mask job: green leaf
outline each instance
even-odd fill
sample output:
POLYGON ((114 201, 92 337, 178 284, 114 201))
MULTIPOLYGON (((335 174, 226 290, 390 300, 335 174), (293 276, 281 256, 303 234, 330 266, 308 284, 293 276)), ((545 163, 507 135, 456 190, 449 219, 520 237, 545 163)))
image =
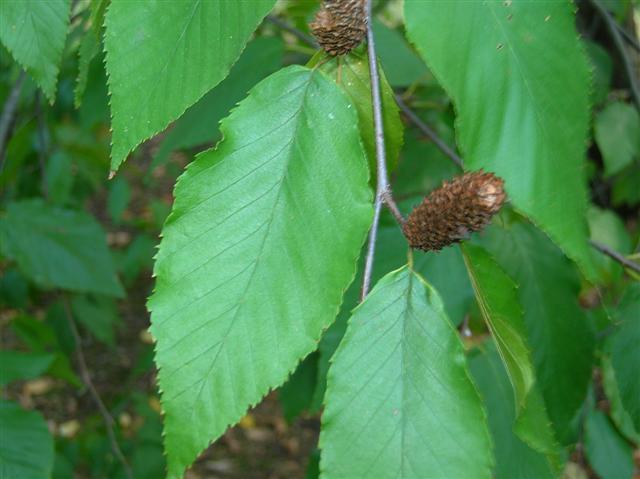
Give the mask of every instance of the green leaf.
POLYGON ((80 42, 78 53, 78 74, 76 84, 74 91, 74 105, 77 109, 81 106, 82 100, 87 84, 89 69, 91 62, 100 52, 101 35, 104 22, 105 12, 108 4, 108 0, 91 0, 89 6, 89 15, 84 26, 86 30, 80 42))
POLYGON ((469 365, 474 379, 479 389, 488 414, 488 419, 494 445, 496 466, 494 472, 496 479, 553 479, 559 477, 551 459, 533 449, 519 437, 514 434, 513 425, 516 420, 515 410, 516 406, 509 377, 493 342, 485 342, 483 346, 483 351, 478 351, 470 358, 469 365))
POLYGON ((579 279, 572 266, 545 236, 529 224, 515 223, 507 230, 488 228, 483 244, 493 255, 501 266, 518 285, 519 301, 523 308, 528 342, 532 352, 537 384, 560 441, 565 442, 572 440, 571 422, 584 400, 591 377, 594 346, 594 335, 585 313, 579 306, 577 299, 580 287, 579 279))
POLYGON ((283 43, 280 39, 272 37, 259 37, 248 43, 246 48, 226 79, 205 95, 179 118, 165 136, 155 157, 152 166, 156 166, 166 162, 171 152, 175 150, 199 146, 218 139, 220 135, 218 128, 220 120, 227 115, 234 106, 245 97, 248 91, 258 82, 277 70, 281 66, 284 49, 283 43))
POLYGON ((112 296, 121 297, 124 293, 115 272, 107 245, 105 235, 99 224, 87 213, 48 206, 40 198, 10 203, 4 216, 0 222, 0 252, 17 263, 23 273, 40 286, 47 288, 55 287, 78 292, 92 292, 112 296))
POLYGON ((631 417, 625 409, 621 399, 619 389, 611 361, 610 356, 603 355, 601 362, 602 380, 602 384, 610 406, 610 417, 620 432, 630 440, 636 443, 640 443, 640 434, 636 430, 631 417))
MULTIPOLYGON (((326 61, 319 67, 323 72, 332 77, 349 96, 358 113, 360 131, 371 169, 375 172, 375 164, 376 152, 369 70, 367 55, 352 51, 349 55, 332 58, 326 61)), ((398 106, 395 101, 394 94, 383 73, 380 69, 380 82, 387 163, 391 171, 397 163, 403 140, 403 134, 404 128, 400 118, 398 106)))
POLYGON ((458 113, 457 123, 458 143, 469 170, 484 168, 504 178, 506 189, 514 206, 526 214, 550 236, 593 279, 596 275, 589 246, 586 221, 587 193, 583 164, 589 120, 589 68, 574 27, 573 8, 569 2, 532 2, 523 0, 475 2, 443 0, 405 0, 405 19, 409 36, 435 76, 452 98, 458 113))
POLYGON ((605 176, 610 176, 619 172, 629 165, 636 158, 640 158, 640 115, 634 106, 620 102, 615 102, 608 105, 596 115, 594 126, 594 137, 603 158, 605 170, 605 176))
POLYGON ((48 479, 52 474, 54 455, 54 444, 46 423, 38 412, 24 410, 16 403, 0 399, 0 459, 0 476, 4 479, 48 479))
POLYGON ((426 83, 427 79, 433 81, 433 77, 418 56, 408 44, 403 35, 398 31, 390 28, 375 19, 373 25, 373 29, 376 41, 377 52, 380 58, 380 61, 390 84, 394 87, 408 87, 418 83, 426 83))
POLYGON ((108 345, 114 346, 115 342, 114 328, 119 318, 117 309, 115 303, 110 298, 104 297, 98 297, 78 296, 73 298, 72 303, 72 311, 77 320, 99 340, 108 345))
POLYGON ((113 140, 111 168, 115 171, 137 145, 163 129, 227 76, 232 65, 238 58, 250 36, 262 19, 273 7, 275 0, 200 0, 165 2, 158 0, 139 2, 113 0, 107 12, 105 41, 106 61, 111 98, 113 140))
POLYGON ((585 426, 585 436, 584 441, 586 456, 590 464, 601 479, 631 479, 634 471, 634 464, 632 455, 633 449, 620 435, 603 412, 598 410, 591 410, 587 416, 585 426))
POLYGON ((44 373, 50 366, 54 358, 53 354, 25 352, 6 350, 2 350, 0 353, 0 363, 2 366, 0 369, 0 386, 4 386, 16 380, 22 380, 33 379, 44 373))
MULTIPOLYGON (((613 211, 600 209, 592 205, 588 211, 588 220, 592 239, 604 244, 625 255, 632 252, 632 242, 623 222, 613 211)), ((595 256, 595 261, 598 268, 601 283, 610 284, 622 277, 624 270, 620 264, 607 256, 603 255, 595 256)))
POLYGON ((516 412, 518 416, 526 405, 527 397, 533 386, 535 377, 527 342, 522 309, 518 301, 517 286, 513 281, 500 267, 484 248, 471 244, 463 244, 462 249, 465 262, 476 296, 479 307, 490 331, 496 343, 497 349, 505 366, 514 391, 516 412))
POLYGON ((616 319, 621 322, 614 334, 610 337, 607 345, 618 386, 622 403, 625 409, 633 420, 636 431, 640 431, 640 381, 638 381, 638 373, 640 369, 640 320, 640 283, 631 283, 628 288, 616 311, 616 319))
POLYGON ((613 61, 607 50, 597 43, 582 39, 583 43, 586 48, 589 58, 593 68, 593 88, 591 94, 592 100, 595 104, 599 104, 606 100, 610 90, 613 68, 613 61))
POLYGON ((29 73, 44 92, 51 103, 55 100, 57 78, 64 48, 70 19, 70 0, 3 0, 0 4, 0 39, 18 63, 29 73))
POLYGON ((285 419, 290 423, 305 410, 309 410, 313 408, 313 397, 317 380, 318 353, 315 352, 308 356, 300 363, 295 371, 281 387, 278 395, 285 419))
POLYGON ((72 170, 72 160, 69 155, 61 151, 57 151, 50 156, 46 162, 45 177, 47 188, 48 200, 56 204, 64 205, 69 199, 74 178, 72 170))
POLYGON ((442 303, 436 292, 409 268, 405 267, 388 274, 377 284, 364 303, 354 310, 346 334, 333 359, 329 374, 320 441, 322 478, 414 478, 491 477, 492 457, 489 433, 479 397, 468 375, 463 348, 457 333, 445 315, 442 303))
POLYGON ((107 200, 107 210, 111 219, 114 224, 118 224, 122 222, 122 217, 128 205, 131 198, 131 189, 126 179, 119 177, 112 180, 109 185, 109 192, 107 200))
POLYGON ((259 83, 221 125, 224 139, 215 149, 199 155, 177 182, 174 208, 166 223, 155 266, 156 290, 148 304, 152 314, 152 332, 157 340, 156 360, 165 416, 165 444, 171 477, 180 476, 201 450, 233 424, 270 389, 283 383, 298 361, 316 348, 321 333, 335 318, 345 290, 355 275, 356 260, 372 218, 371 196, 364 152, 360 143, 357 115, 345 95, 319 72, 294 65, 278 72, 259 83))

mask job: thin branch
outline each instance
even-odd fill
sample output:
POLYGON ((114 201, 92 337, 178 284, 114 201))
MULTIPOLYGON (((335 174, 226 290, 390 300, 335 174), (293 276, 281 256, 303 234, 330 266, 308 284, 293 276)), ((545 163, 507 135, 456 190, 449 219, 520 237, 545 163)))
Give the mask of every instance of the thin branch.
POLYGON ((620 33, 620 30, 616 22, 606 8, 601 4, 599 0, 590 0, 594 7, 603 19, 620 55, 625 68, 633 98, 638 108, 640 108, 640 87, 638 83, 637 73, 627 52, 625 46, 624 41, 620 33))
POLYGON ((640 42, 634 37, 622 26, 618 23, 616 22, 615 24, 617 28, 624 38, 629 44, 629 45, 637 51, 640 52, 640 42))
POLYGON ((4 105, 2 113, 0 117, 0 171, 2 171, 2 165, 4 164, 5 150, 10 130, 12 125, 20 95, 21 89, 27 74, 22 69, 4 105))
POLYGON ((290 33, 303 42, 310 46, 314 48, 318 48, 318 44, 313 37, 292 26, 285 21, 278 17, 273 15, 268 15, 266 19, 281 29, 286 31, 290 33))
POLYGON ((368 0, 366 5, 367 19, 367 37, 368 57, 375 136, 377 175, 377 182, 373 223, 370 231, 360 300, 364 300, 370 289, 379 221, 382 204, 386 203, 400 224, 404 224, 404 219, 397 206, 393 200, 389 185, 386 161, 386 155, 380 86, 374 35, 372 27, 372 0, 368 0))
POLYGON ((43 115, 42 106, 42 97, 40 91, 37 89, 35 96, 35 111, 37 122, 37 130, 39 147, 38 158, 40 170, 42 192, 44 197, 48 199, 48 187, 46 177, 46 160, 48 152, 48 144, 46 126, 46 122, 43 115))
POLYGON ((133 479, 132 471, 118 444, 113 427, 115 422, 101 398, 92 381, 86 361, 83 353, 80 336, 73 317, 68 297, 63 294, 63 305, 65 310, 65 314, 76 345, 76 355, 80 370, 81 377, 100 413, 105 424, 113 452, 116 457, 121 463, 128 479, 133 479))
POLYGON ((612 249, 606 245, 597 241, 593 240, 589 240, 590 244, 597 250, 613 259, 625 267, 630 269, 636 272, 636 273, 640 273, 640 264, 630 260, 620 253, 612 249))
POLYGON ((452 148, 443 141, 434 130, 421 120, 406 104, 402 99, 401 96, 396 94, 395 96, 396 102, 406 117, 423 133, 450 159, 459 167, 463 169, 463 161, 452 148))

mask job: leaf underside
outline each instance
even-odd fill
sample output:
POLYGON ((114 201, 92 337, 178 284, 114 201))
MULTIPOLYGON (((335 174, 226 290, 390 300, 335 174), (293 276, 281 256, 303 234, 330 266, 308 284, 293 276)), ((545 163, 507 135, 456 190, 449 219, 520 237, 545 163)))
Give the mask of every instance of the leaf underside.
POLYGON ((170 477, 178 477, 203 449, 234 423, 271 388, 281 385, 300 359, 315 349, 322 331, 335 319, 343 294, 355 275, 356 261, 371 220, 372 212, 365 153, 359 139, 357 115, 344 94, 319 72, 293 65, 276 73, 259 83, 221 125, 224 139, 216 148, 199 155, 177 182, 173 211, 163 230, 163 237, 155 265, 156 291, 148 303, 152 314, 152 332, 157 341, 156 355, 165 421, 165 441, 170 477))
POLYGON ((332 360, 328 380, 320 442, 322 477, 326 479, 389 478, 491 478, 492 456, 488 429, 478 394, 469 378, 463 348, 455 330, 447 318, 438 294, 409 268, 405 267, 385 275, 351 317, 345 336, 332 360))

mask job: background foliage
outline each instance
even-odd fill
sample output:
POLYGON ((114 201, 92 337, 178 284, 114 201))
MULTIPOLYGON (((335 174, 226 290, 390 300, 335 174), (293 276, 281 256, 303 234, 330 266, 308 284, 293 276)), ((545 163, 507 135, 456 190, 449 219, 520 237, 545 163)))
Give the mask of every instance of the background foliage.
POLYGON ((377 1, 374 27, 383 77, 386 147, 394 194, 405 214, 429 191, 460 171, 395 105, 396 94, 447 143, 458 147, 467 169, 491 169, 504 178, 511 202, 483 234, 437 254, 414 252, 407 267, 407 244, 391 217, 383 214, 374 269, 375 290, 356 310, 363 263, 358 259, 371 217, 371 166, 375 164, 367 56, 362 46, 346 58, 329 60, 267 16, 268 12, 307 34, 317 1, 126 2, 122 0, 4 1, 0 5, 0 94, 0 196, 0 478, 128 477, 155 478, 179 475, 205 450, 187 475, 195 477, 322 477, 419 476, 426 469, 444 477, 472 472, 478 477, 630 478, 636 473, 640 432, 640 290, 637 275, 588 246, 591 238, 637 260, 640 234, 640 118, 624 59, 638 70, 640 54, 628 41, 621 49, 612 38, 601 7, 633 37, 640 12, 630 1, 528 2, 377 1), (87 374, 115 422, 110 428, 96 404, 87 374))

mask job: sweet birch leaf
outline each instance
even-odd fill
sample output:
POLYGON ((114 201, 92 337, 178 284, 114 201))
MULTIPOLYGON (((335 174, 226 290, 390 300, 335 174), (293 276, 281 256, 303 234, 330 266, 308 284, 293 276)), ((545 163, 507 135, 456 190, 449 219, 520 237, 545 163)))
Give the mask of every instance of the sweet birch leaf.
POLYGON ((442 303, 436 292, 407 266, 386 275, 375 287, 364 303, 354 310, 344 338, 332 360, 328 381, 320 442, 322 479, 393 478, 491 478, 492 456, 488 427, 478 394, 468 374, 463 347, 456 332, 445 315, 442 303))
POLYGON ((148 303, 152 314, 152 332, 157 340, 156 358, 165 417, 165 443, 170 477, 178 477, 210 442, 218 437, 268 391, 284 382, 299 360, 314 350, 323 330, 335 319, 345 290, 355 275, 356 262, 373 214, 365 155, 359 137, 357 114, 345 95, 319 71, 292 65, 261 81, 221 125, 224 139, 216 148, 199 155, 177 182, 174 208, 166 223, 155 267, 156 291, 148 303))
POLYGON ((198 0, 165 2, 160 0, 135 1, 125 0, 113 0, 107 12, 105 41, 106 61, 111 97, 112 127, 112 170, 116 170, 136 146, 163 129, 227 76, 232 65, 238 58, 250 36, 274 4, 276 0, 198 0))
POLYGON ((34 79, 51 103, 55 101, 56 84, 70 20, 70 0, 3 0, 0 4, 0 40, 7 48, 15 59, 34 79))
POLYGON ((0 477, 4 478, 37 479, 46 479, 51 477, 54 459, 54 443, 45 421, 38 412, 24 410, 15 402, 0 399, 0 477))
POLYGON ((97 293, 111 296, 122 297, 124 292, 118 279, 106 241, 105 233, 93 217, 83 212, 49 206, 39 199, 17 201, 9 204, 6 213, 0 217, 0 253, 15 261, 22 272, 38 285, 45 288, 55 287, 72 291, 97 293))
MULTIPOLYGON (((353 52, 348 55, 334 58, 323 63, 319 68, 324 72, 331 76, 350 97, 358 113, 361 135, 372 170, 375 171, 375 163, 376 153, 373 118, 373 111, 371 103, 371 92, 368 60, 366 55, 358 52, 353 52)), ((391 171, 397 163, 402 146, 404 129, 392 89, 386 79, 384 72, 380 69, 380 80, 387 163, 391 171)))
POLYGON ((572 266, 545 236, 529 224, 515 223, 507 230, 488 228, 483 243, 496 259, 500 265, 517 283, 519 300, 523 308, 528 342, 531 348, 537 384, 560 441, 565 443, 571 441, 571 422, 584 400, 591 377, 594 348, 594 334, 584 311, 580 308, 577 298, 580 289, 579 278, 572 266))
POLYGON ((458 143, 469 169, 486 168, 505 179, 505 187, 514 206, 532 219, 593 279, 597 277, 588 243, 588 230, 586 222, 587 194, 584 161, 589 121, 589 66, 578 40, 570 2, 534 2, 522 0, 477 2, 442 0, 405 0, 405 19, 409 37, 456 105, 458 143))

